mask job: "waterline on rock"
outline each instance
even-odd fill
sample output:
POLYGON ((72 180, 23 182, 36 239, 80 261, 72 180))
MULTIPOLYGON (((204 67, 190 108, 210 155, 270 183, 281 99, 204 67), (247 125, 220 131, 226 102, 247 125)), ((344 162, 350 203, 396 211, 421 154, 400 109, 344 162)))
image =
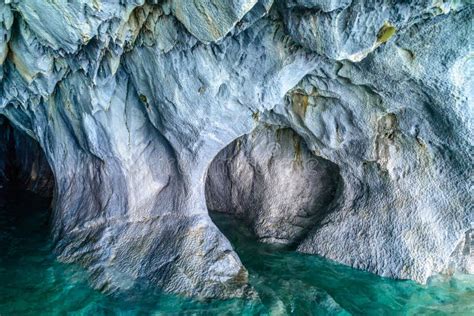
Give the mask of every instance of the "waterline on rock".
POLYGON ((197 314, 217 314, 228 313, 232 315, 318 314, 361 315, 387 313, 415 314, 428 312, 445 314, 454 313, 461 314, 474 309, 474 277, 457 275, 451 278, 435 277, 425 286, 409 281, 398 281, 381 277, 334 263, 322 258, 288 251, 281 247, 259 243, 243 223, 227 215, 212 214, 213 220, 232 242, 243 263, 249 271, 251 285, 258 295, 258 299, 250 300, 235 299, 227 300, 200 300, 162 293, 127 293, 120 296, 108 296, 94 290, 88 285, 86 271, 74 265, 58 263, 55 259, 49 233, 49 200, 24 192, 2 192, 0 201, 0 315, 26 315, 59 314, 69 312, 82 315, 108 313, 132 315, 160 312, 166 314, 183 312, 197 314))

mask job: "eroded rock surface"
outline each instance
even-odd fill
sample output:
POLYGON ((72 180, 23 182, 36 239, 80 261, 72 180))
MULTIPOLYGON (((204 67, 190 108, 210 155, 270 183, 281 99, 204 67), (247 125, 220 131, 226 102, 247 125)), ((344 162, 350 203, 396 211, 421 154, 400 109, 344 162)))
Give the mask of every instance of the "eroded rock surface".
MULTIPOLYGON (((471 31, 473 7, 466 2, 412 1, 393 4, 389 1, 326 1, 311 0, 157 1, 129 0, 117 1, 17 0, 0 3, 0 110, 16 127, 38 140, 55 176, 55 201, 53 215, 53 233, 59 260, 79 263, 89 269, 93 286, 107 291, 124 290, 140 286, 155 286, 171 292, 208 297, 245 296, 248 292, 247 272, 229 242, 208 217, 205 188, 209 165, 220 152, 258 160, 265 173, 254 178, 249 170, 236 194, 244 198, 249 194, 248 183, 259 183, 255 208, 250 200, 222 201, 253 219, 256 232, 296 244, 299 251, 318 254, 386 276, 424 281, 431 275, 460 265, 470 260, 455 260, 458 246, 474 223, 470 190, 472 174, 473 89, 471 31), (272 155, 258 149, 258 144, 272 143, 276 134, 259 131, 265 125, 291 129, 302 140, 301 159, 316 157, 328 165, 337 166, 340 190, 323 211, 321 193, 326 184, 324 172, 313 179, 301 168, 295 172, 303 178, 270 177, 272 172, 288 171, 281 165, 266 166, 272 155), (293 222, 300 207, 289 206, 282 198, 306 196, 297 202, 310 214, 324 214, 315 221, 305 223, 301 233, 290 224, 280 231, 267 216, 274 211, 293 222), (225 147, 256 129, 257 140, 246 139, 242 151, 225 147), (278 198, 281 183, 296 190, 278 198)), ((295 150, 290 136, 281 139, 282 152, 278 159, 291 156, 295 150)), ((238 180, 240 174, 231 172, 225 176, 238 180)), ((242 165, 232 171, 246 170, 242 165)), ((208 195, 221 194, 213 189, 208 195)))
POLYGON ((190 33, 203 42, 213 42, 222 38, 233 29, 233 28, 244 16, 248 12, 254 7, 258 0, 233 0, 229 1, 223 0, 214 1, 208 0, 199 0, 190 2, 185 0, 177 0, 169 2, 174 16, 188 29, 190 33))
POLYGON ((209 168, 206 189, 207 206, 210 210, 233 214, 244 219, 251 224, 255 233, 261 241, 294 245, 299 243, 311 229, 318 226, 332 208, 331 204, 342 189, 338 166, 311 153, 308 149, 303 139, 290 129, 267 126, 261 126, 248 135, 236 140, 217 155, 209 168))

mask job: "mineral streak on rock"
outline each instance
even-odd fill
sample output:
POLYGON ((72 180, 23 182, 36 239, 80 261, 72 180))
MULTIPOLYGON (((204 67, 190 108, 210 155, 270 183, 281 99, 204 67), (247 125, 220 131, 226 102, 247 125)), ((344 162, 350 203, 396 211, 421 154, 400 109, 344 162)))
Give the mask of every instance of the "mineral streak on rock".
POLYGON ((178 20, 182 22, 189 32, 202 42, 213 42, 223 38, 244 16, 248 12, 253 8, 258 1, 256 0, 219 0, 215 1, 209 0, 196 0, 192 1, 180 0, 169 1, 173 14, 178 20))
MULTIPOLYGON (((110 292, 150 286, 181 294, 222 298, 249 295, 248 274, 231 245, 210 219, 207 207, 244 216, 262 241, 290 243, 302 252, 317 254, 385 276, 426 281, 431 274, 455 270, 472 271, 472 251, 467 251, 474 220, 472 195, 473 101, 472 48, 473 5, 462 1, 366 1, 278 0, 188 1, 126 0, 118 1, 10 0, 0 3, 0 112, 18 129, 37 140, 54 175, 55 193, 52 228, 59 260, 78 263, 89 269, 93 286, 110 292), (280 146, 280 152, 267 151, 269 143, 280 146), (219 157, 226 157, 228 164, 214 165, 219 157)), ((24 155, 24 171, 33 165, 36 150, 22 150, 28 141, 14 148, 24 155)), ((1 135, 0 156, 8 140, 1 135)))

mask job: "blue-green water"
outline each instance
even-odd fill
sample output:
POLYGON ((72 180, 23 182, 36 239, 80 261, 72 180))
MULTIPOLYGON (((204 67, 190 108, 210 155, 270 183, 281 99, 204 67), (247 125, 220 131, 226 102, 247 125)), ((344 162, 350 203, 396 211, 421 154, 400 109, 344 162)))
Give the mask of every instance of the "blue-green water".
POLYGON ((199 301, 171 295, 151 293, 128 294, 124 297, 109 297, 91 289, 87 284, 85 271, 76 266, 57 263, 51 252, 51 244, 48 234, 48 201, 25 193, 13 195, 0 192, 0 315, 206 315, 349 315, 474 315, 474 276, 456 276, 452 278, 434 278, 426 287, 409 281, 398 281, 387 279, 330 262, 319 257, 303 255, 255 242, 245 225, 224 215, 213 215, 214 220, 231 240, 250 274, 250 281, 260 298, 255 300, 199 301))

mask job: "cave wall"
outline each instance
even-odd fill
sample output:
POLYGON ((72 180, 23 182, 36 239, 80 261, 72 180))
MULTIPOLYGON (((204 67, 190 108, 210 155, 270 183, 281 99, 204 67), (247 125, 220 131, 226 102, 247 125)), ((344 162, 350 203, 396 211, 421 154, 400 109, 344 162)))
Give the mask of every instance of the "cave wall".
POLYGON ((466 42, 472 42, 472 5, 462 1, 432 2, 273 0, 205 1, 84 1, 20 0, 0 3, 0 113, 39 142, 55 175, 56 193, 53 214, 53 233, 59 260, 80 263, 90 270, 92 285, 105 291, 126 290, 145 283, 172 292, 209 297, 242 296, 248 294, 247 273, 232 247, 208 216, 205 195, 206 173, 214 158, 230 143, 264 124, 290 128, 303 139, 310 153, 337 165, 344 184, 325 225, 310 228, 297 250, 317 254, 383 275, 425 282, 430 275, 444 271, 451 262, 472 262, 472 257, 454 261, 452 256, 474 221, 469 182, 472 171, 472 72, 472 51, 466 42))
POLYGON ((248 222, 260 241, 295 246, 305 238, 311 229, 323 225, 325 217, 334 209, 333 202, 342 189, 342 182, 337 165, 313 154, 308 148, 304 140, 291 129, 268 125, 259 126, 248 135, 242 136, 223 149, 214 159, 209 167, 206 185, 206 202, 209 210, 231 214, 248 222))
POLYGON ((9 155, 11 147, 10 134, 11 136, 11 127, 7 123, 6 119, 0 117, 0 128, 1 132, 0 137, 0 185, 3 189, 7 183, 9 178, 9 169, 10 163, 9 155))

